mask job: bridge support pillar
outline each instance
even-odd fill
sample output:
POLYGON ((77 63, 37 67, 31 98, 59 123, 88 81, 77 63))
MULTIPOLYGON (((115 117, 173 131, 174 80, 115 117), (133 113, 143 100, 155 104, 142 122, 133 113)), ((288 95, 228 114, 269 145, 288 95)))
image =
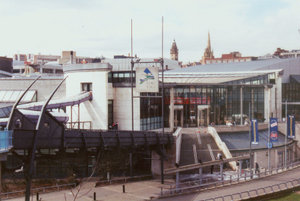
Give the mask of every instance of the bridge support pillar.
POLYGON ((132 158, 132 154, 130 151, 129 156, 129 162, 130 174, 131 178, 133 175, 133 167, 132 158))
POLYGON ((221 180, 222 182, 224 178, 223 175, 223 165, 225 164, 221 163, 220 166, 220 172, 221 180))
POLYGON ((160 164, 161 172, 161 184, 164 184, 164 157, 162 152, 160 155, 160 160, 161 166, 160 164))
POLYGON ((180 181, 179 176, 180 178, 180 173, 178 172, 176 172, 176 191, 179 187, 179 183, 180 181))
POLYGON ((2 193, 2 172, 1 174, 2 170, 2 163, 0 159, 0 193, 2 193))
POLYGON ((199 180, 200 184, 202 184, 203 174, 202 168, 199 168, 199 180))
POLYGON ((242 160, 237 161, 239 162, 238 176, 238 181, 240 177, 241 177, 242 167, 242 160))

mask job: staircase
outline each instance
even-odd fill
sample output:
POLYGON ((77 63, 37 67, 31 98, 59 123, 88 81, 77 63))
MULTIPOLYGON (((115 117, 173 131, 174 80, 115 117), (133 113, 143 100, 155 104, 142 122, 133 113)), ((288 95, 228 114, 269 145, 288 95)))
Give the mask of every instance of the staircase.
MULTIPOLYGON (((182 139, 180 158, 180 162, 179 165, 181 166, 195 163, 194 153, 193 149, 193 145, 195 145, 196 146, 198 162, 204 162, 214 160, 216 159, 217 153, 221 152, 218 148, 214 140, 209 133, 200 133, 200 134, 196 132, 196 129, 192 130, 183 129, 182 134, 183 132, 182 139)), ((210 167, 207 167, 203 169, 203 173, 210 173, 211 169, 210 167)), ((185 172, 190 174, 199 172, 196 170, 195 171, 191 171, 185 172)), ((219 167, 214 167, 214 171, 218 170, 219 167)))

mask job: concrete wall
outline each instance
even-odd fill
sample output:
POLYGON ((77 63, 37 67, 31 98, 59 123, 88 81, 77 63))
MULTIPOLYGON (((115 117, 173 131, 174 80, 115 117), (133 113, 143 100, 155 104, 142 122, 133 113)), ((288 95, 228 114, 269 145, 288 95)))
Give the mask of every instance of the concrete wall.
MULTIPOLYGON (((231 126, 221 125, 218 125, 214 126, 214 127, 218 133, 237 132, 245 131, 249 131, 249 126, 247 125, 241 125, 231 126)), ((268 124, 266 123, 259 123, 258 125, 258 129, 261 130, 269 129, 268 128, 268 124)))
MULTIPOLYGON (((131 88, 114 88, 114 121, 118 122, 119 124, 119 129, 124 130, 131 130, 132 128, 132 120, 131 93, 131 88)), ((134 98, 133 104, 134 108, 134 130, 140 130, 140 102, 139 98, 134 98)), ((135 87, 133 95, 135 96, 139 96, 139 93, 135 91, 135 87)))
MULTIPOLYGON (((270 151, 270 168, 274 168, 273 169, 281 167, 284 165, 285 153, 285 148, 286 147, 283 146, 279 147, 273 147, 270 151)), ((267 169, 268 167, 268 149, 260 149, 258 150, 252 150, 252 153, 254 153, 253 164, 254 166, 256 162, 258 163, 260 168, 264 168, 267 169)), ((288 156, 287 165, 291 162, 292 162, 297 158, 296 147, 296 143, 292 143, 291 145, 288 145, 288 156)), ((236 151, 232 152, 232 156, 237 156, 250 153, 248 152, 250 151, 236 151)))
MULTIPOLYGON (((96 70, 94 71, 81 71, 67 72, 64 76, 68 76, 66 83, 66 95, 69 96, 75 95, 80 93, 82 89, 81 88, 81 83, 92 83, 92 87, 93 99, 92 101, 87 101, 80 105, 80 121, 92 121, 92 129, 108 129, 108 99, 109 95, 108 88, 108 72, 104 70, 96 70)), ((77 121, 78 113, 78 107, 73 107, 72 113, 73 121, 77 121)), ((68 115, 71 116, 71 107, 68 107, 67 110, 68 115)))
MULTIPOLYGON (((166 150, 166 154, 167 158, 164 161, 164 169, 174 168, 175 167, 176 159, 176 148, 175 143, 170 149, 166 150)), ((151 171, 153 176, 156 176, 161 175, 161 163, 159 154, 156 153, 158 152, 152 151, 151 155, 151 171)))

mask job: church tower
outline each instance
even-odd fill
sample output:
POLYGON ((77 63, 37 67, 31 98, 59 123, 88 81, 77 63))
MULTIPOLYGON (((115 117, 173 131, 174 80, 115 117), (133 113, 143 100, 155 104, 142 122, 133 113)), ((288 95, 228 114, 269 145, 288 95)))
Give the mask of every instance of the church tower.
POLYGON ((176 43, 174 38, 171 49, 170 50, 170 55, 172 60, 174 60, 178 61, 178 49, 176 43))
POLYGON ((200 63, 205 64, 206 64, 206 59, 212 59, 214 58, 213 51, 211 49, 210 34, 208 31, 208 43, 203 56, 202 58, 202 62, 200 63))

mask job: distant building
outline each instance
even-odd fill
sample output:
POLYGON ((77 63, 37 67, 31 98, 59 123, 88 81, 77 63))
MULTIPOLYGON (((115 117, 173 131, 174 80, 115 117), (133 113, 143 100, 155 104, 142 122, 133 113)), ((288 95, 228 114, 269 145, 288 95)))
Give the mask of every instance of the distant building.
POLYGON ((277 57, 280 57, 282 53, 289 52, 289 51, 284 49, 278 48, 277 48, 273 55, 277 57))
POLYGON ((205 64, 225 63, 240 62, 245 62, 250 61, 257 60, 257 57, 250 56, 246 57, 242 57, 240 52, 235 51, 228 54, 222 54, 221 58, 214 58, 208 59, 210 58, 205 59, 205 64))
POLYGON ((280 58, 296 58, 300 57, 300 50, 292 50, 287 52, 283 52, 280 54, 280 58))
POLYGON ((62 53, 61 57, 59 61, 60 64, 75 64, 76 62, 76 52, 74 51, 62 51, 62 53))
POLYGON ((4 57, 0 57, 0 71, 4 71, 10 73, 12 73, 13 67, 12 68, 12 63, 13 59, 11 58, 4 57))
POLYGON ((174 38, 171 49, 170 50, 170 55, 172 60, 174 60, 178 61, 178 49, 176 43, 174 38))
POLYGON ((25 54, 15 54, 14 56, 14 60, 26 62, 27 60, 27 55, 25 54))

